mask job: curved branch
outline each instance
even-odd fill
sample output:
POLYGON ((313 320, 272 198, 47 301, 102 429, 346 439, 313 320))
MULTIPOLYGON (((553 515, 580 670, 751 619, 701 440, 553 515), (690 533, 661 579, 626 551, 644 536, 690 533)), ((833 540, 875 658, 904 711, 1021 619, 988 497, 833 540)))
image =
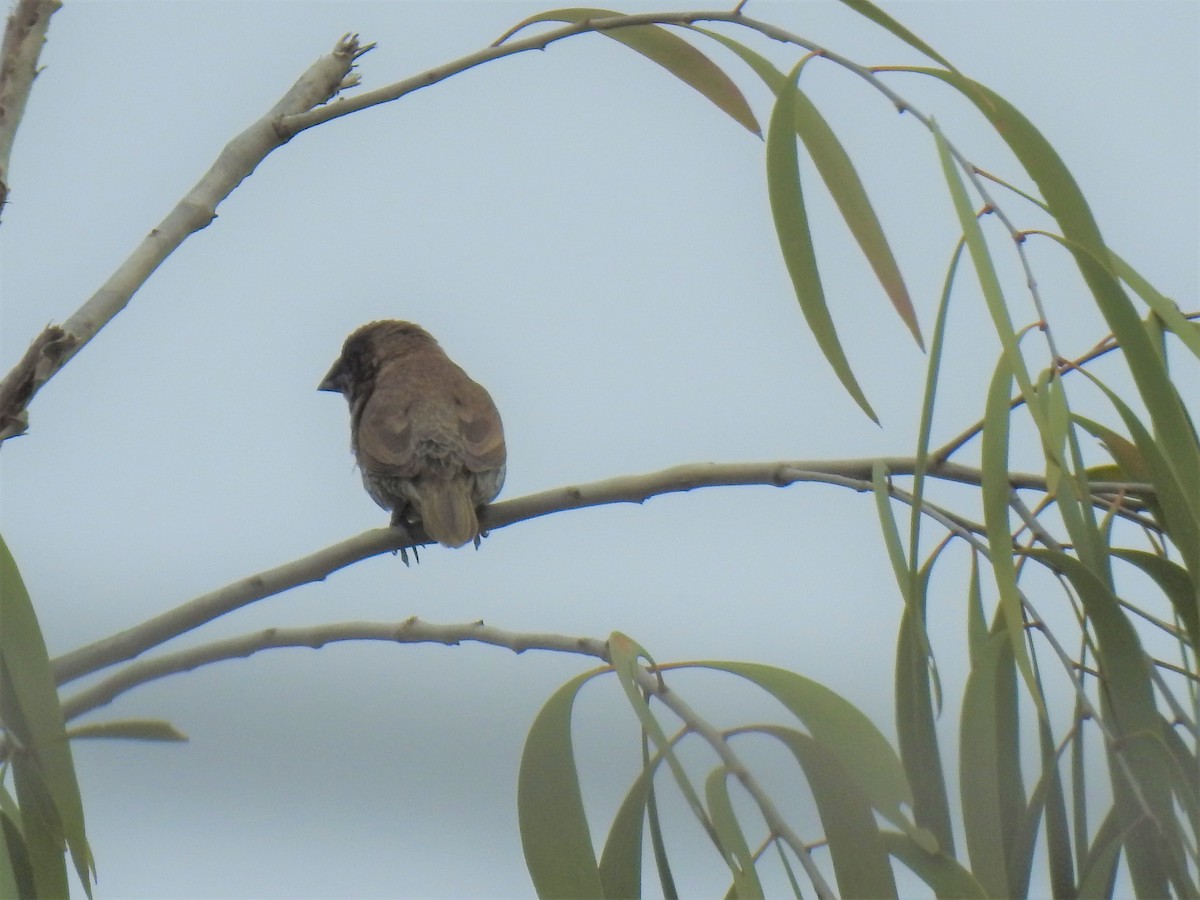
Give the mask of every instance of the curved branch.
POLYGON ((468 642, 488 644, 521 653, 532 649, 581 654, 608 661, 607 642, 598 639, 545 633, 517 633, 486 625, 483 621, 441 625, 423 621, 414 616, 402 622, 348 622, 296 628, 272 628, 163 655, 132 664, 63 701, 63 717, 69 721, 109 703, 118 696, 148 682, 222 661, 248 657, 265 650, 291 647, 318 649, 328 644, 351 641, 381 641, 399 643, 438 643, 450 646, 468 642))
POLYGON ((708 743, 721 760, 727 772, 733 775, 753 799, 773 835, 785 842, 797 857, 813 885, 817 898, 832 898, 836 896, 815 865, 807 846, 782 816, 768 792, 759 783, 748 766, 736 755, 724 733, 703 718, 682 698, 677 690, 667 687, 662 676, 662 668, 645 669, 639 667, 634 674, 640 688, 649 695, 653 695, 685 723, 690 730, 708 743))
MULTIPOLYGON (((332 643, 351 641, 380 641, 400 643, 436 643, 452 646, 470 642, 502 647, 517 653, 533 650, 573 653, 611 662, 607 641, 549 633, 520 633, 489 626, 482 621, 448 625, 425 622, 414 616, 401 622, 347 622, 311 627, 263 630, 134 663, 67 699, 63 704, 64 719, 69 721, 112 702, 116 697, 151 681, 229 659, 245 658, 265 650, 292 647, 317 649, 332 643)), ((688 731, 704 739, 753 798, 772 832, 793 849, 822 897, 833 897, 806 848, 744 762, 739 759, 722 733, 685 703, 678 691, 667 687, 658 669, 638 668, 633 675, 644 692, 654 696, 686 724, 688 731)))
POLYGON ((837 63, 855 67, 861 73, 867 70, 836 54, 828 53, 818 46, 770 24, 727 11, 698 11, 673 13, 647 13, 586 19, 546 30, 519 40, 510 40, 516 29, 512 29, 488 47, 397 82, 342 100, 335 104, 287 117, 280 125, 290 136, 336 118, 399 99, 415 91, 431 86, 467 70, 497 59, 535 50, 545 50, 550 44, 578 35, 641 25, 688 25, 700 22, 724 22, 748 27, 770 38, 795 44, 810 51, 817 52, 837 63))
POLYGON ((291 137, 277 127, 281 118, 310 109, 333 98, 339 91, 356 83, 356 77, 351 74, 356 59, 375 45, 360 45, 356 36, 346 35, 336 45, 332 52, 316 61, 267 113, 225 146, 210 169, 92 296, 61 327, 66 339, 58 344, 58 352, 41 354, 30 360, 24 359, 0 384, 0 398, 21 400, 19 406, 0 407, 0 442, 24 429, 25 407, 42 386, 128 304, 134 294, 165 259, 191 235, 207 226, 216 217, 216 208, 268 155, 291 137), (32 380, 23 377, 33 371, 32 380))
MULTIPOLYGON (((423 535, 410 535, 401 529, 375 528, 301 558, 242 579, 191 600, 120 633, 69 652, 54 661, 55 679, 61 685, 106 667, 135 658, 147 650, 253 602, 308 583, 320 581, 336 571, 362 559, 427 543, 423 535)), ((485 530, 494 530, 519 522, 566 510, 617 503, 641 503, 654 496, 706 487, 744 485, 786 486, 801 482, 817 482, 843 486, 862 492, 870 491, 873 466, 880 461, 891 475, 910 475, 916 466, 912 458, 887 458, 727 464, 707 463, 681 465, 656 472, 558 488, 495 504, 482 511, 481 522, 485 530)), ((927 470, 927 477, 973 484, 981 483, 982 473, 977 469, 955 463, 945 463, 927 470)), ((965 534, 977 529, 924 503, 922 509, 951 529, 965 534)), ((1013 487, 1046 490, 1045 478, 1015 472, 1011 476, 1013 487)), ((1097 490, 1148 492, 1147 486, 1095 484, 1097 490)), ((907 503, 912 499, 897 487, 892 494, 907 503)))

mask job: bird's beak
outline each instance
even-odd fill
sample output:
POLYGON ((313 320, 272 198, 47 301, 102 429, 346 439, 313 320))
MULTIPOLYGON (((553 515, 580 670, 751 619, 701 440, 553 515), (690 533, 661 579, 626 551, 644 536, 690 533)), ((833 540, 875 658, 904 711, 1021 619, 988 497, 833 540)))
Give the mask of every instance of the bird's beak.
POLYGON ((340 370, 340 360, 330 370, 318 386, 317 390, 340 393, 342 392, 339 382, 340 370))

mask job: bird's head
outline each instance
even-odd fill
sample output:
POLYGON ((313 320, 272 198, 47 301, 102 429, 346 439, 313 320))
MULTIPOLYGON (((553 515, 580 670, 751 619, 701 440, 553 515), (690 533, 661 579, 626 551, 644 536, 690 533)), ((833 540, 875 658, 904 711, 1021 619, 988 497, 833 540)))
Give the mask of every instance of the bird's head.
POLYGON ((318 390, 342 393, 351 403, 356 396, 369 392, 381 365, 419 346, 437 345, 432 336, 415 324, 398 320, 380 320, 360 327, 346 339, 340 356, 318 386, 318 390))

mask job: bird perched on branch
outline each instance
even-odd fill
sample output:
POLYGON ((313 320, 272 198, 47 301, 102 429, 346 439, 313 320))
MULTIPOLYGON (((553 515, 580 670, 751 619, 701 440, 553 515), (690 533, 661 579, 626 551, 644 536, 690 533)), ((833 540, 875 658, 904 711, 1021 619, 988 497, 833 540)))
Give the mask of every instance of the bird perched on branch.
POLYGON ((367 493, 382 507, 392 511, 391 525, 403 527, 419 522, 427 535, 446 547, 460 547, 479 538, 478 508, 494 499, 505 479, 506 449, 500 416, 488 392, 452 361, 429 333, 413 323, 386 319, 362 326, 346 339, 340 356, 317 389, 343 393, 349 405, 352 445, 367 493))

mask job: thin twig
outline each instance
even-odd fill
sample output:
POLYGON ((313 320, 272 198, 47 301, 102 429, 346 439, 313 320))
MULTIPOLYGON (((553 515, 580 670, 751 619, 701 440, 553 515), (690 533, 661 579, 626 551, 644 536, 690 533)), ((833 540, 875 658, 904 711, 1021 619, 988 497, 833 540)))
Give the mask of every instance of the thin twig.
POLYGON ((738 780, 753 799, 773 835, 779 836, 796 855, 809 878, 817 897, 832 898, 836 896, 816 866, 805 844, 783 817, 769 795, 762 787, 749 769, 734 752, 722 733, 697 713, 680 695, 678 691, 659 684, 655 674, 640 668, 636 673, 639 686, 645 691, 653 695, 684 722, 714 750, 728 771, 738 780))

